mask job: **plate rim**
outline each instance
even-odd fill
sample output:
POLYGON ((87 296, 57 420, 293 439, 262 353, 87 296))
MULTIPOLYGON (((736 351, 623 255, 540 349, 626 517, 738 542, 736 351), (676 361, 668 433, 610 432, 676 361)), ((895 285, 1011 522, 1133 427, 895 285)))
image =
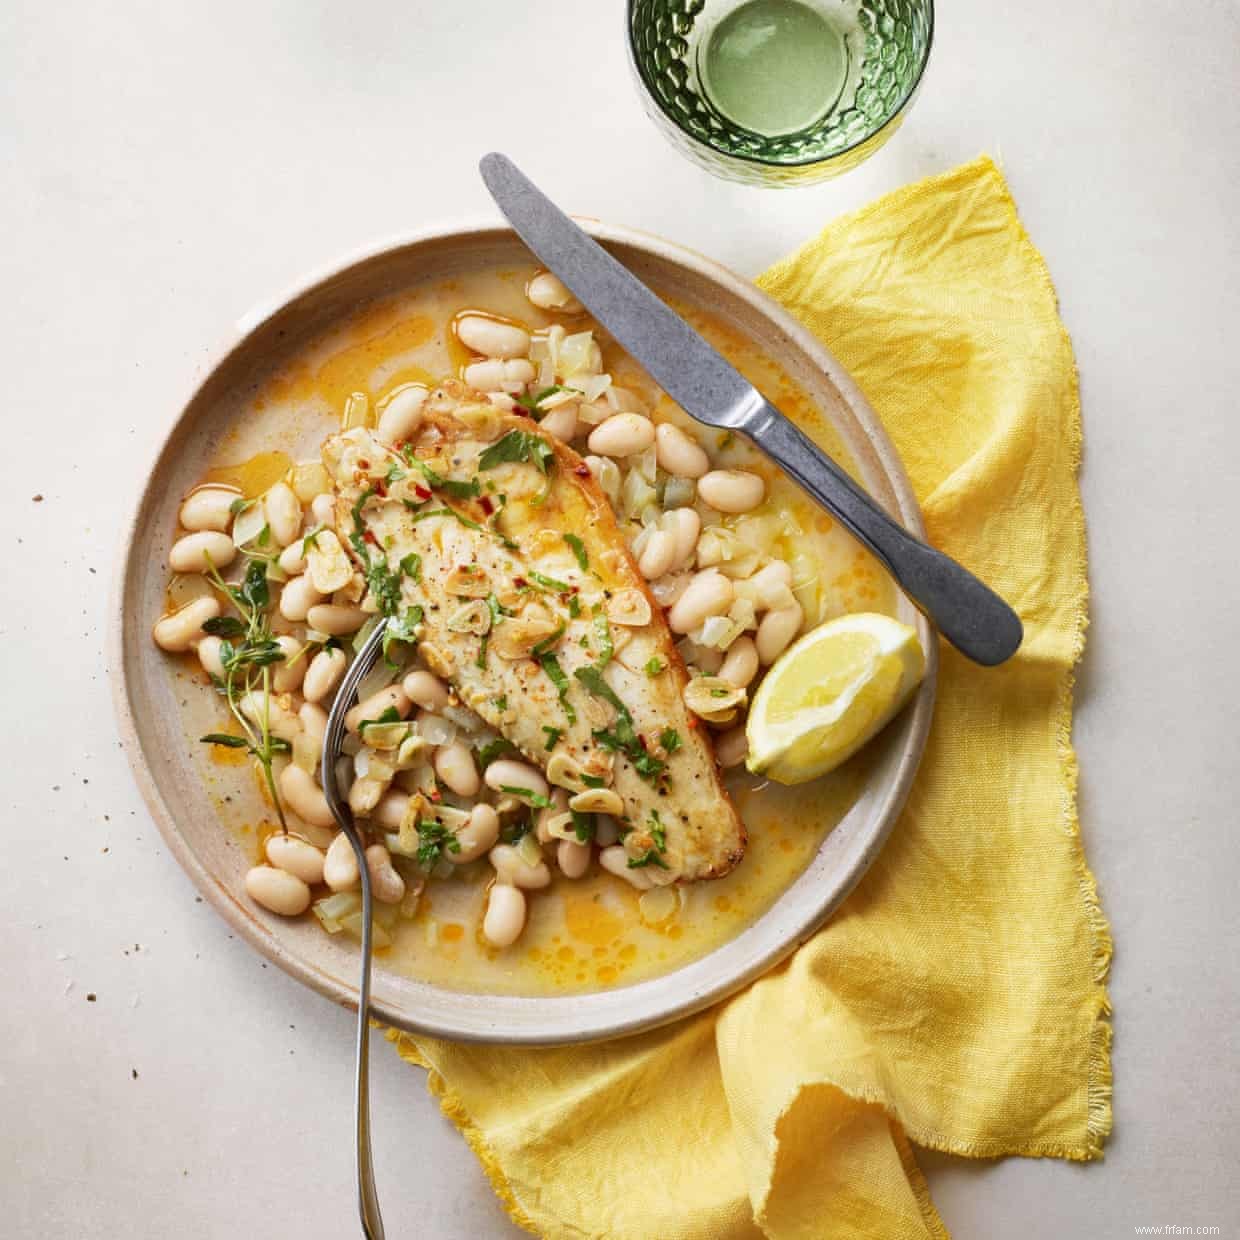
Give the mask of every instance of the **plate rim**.
MULTIPOLYGON (((578 994, 539 996, 453 991, 414 980, 413 986, 492 1009, 491 1018, 469 1022, 466 1027, 439 1018, 411 1015, 372 992, 371 1014, 387 1024, 407 1032, 457 1041, 539 1046, 565 1045, 620 1037, 674 1022, 730 997, 782 961, 826 924, 871 866, 889 838, 913 784, 929 735, 937 689, 938 637, 919 612, 914 619, 926 656, 926 675, 907 710, 907 735, 886 792, 870 813, 871 829, 846 871, 832 877, 830 895, 788 936, 751 960, 747 966, 703 988, 689 988, 654 1011, 642 1010, 642 989, 660 989, 737 941, 740 935, 671 971, 634 984, 578 994), (503 1011, 535 1006, 564 1013, 514 1032, 503 1028, 503 1011), (639 1012, 625 1016, 606 1009, 624 1007, 630 998, 639 1012), (592 1004, 605 1010, 598 1016, 582 1015, 592 1004)), ((245 907, 200 860, 162 794, 141 741, 125 664, 126 583, 142 516, 159 476, 156 468, 188 421, 197 398, 236 351, 280 313, 353 269, 421 244, 516 239, 512 229, 494 217, 433 223, 359 246, 335 261, 316 266, 273 297, 262 299, 243 315, 194 368, 188 393, 147 459, 145 479, 121 531, 109 593, 108 671, 120 739, 138 790, 170 852, 207 902, 256 950, 294 978, 346 1008, 356 1009, 357 992, 279 939, 254 910, 245 907)), ((588 217, 573 216, 594 239, 637 250, 719 286, 764 317, 832 383, 862 432, 896 500, 895 518, 911 532, 925 538, 921 510, 901 460, 882 423, 853 378, 817 338, 767 293, 720 263, 688 247, 641 230, 588 217)), ((767 917, 822 858, 834 833, 829 832, 806 869, 741 936, 767 917)))

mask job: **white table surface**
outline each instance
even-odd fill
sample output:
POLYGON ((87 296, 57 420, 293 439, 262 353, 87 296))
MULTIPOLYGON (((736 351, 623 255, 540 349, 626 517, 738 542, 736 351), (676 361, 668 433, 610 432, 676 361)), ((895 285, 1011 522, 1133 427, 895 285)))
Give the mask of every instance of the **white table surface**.
MULTIPOLYGON (((0 657, 6 689, 0 1019, 0 1234, 33 1237, 340 1237, 354 1234, 350 1147, 351 1017, 291 981, 231 936, 170 859, 137 795, 115 736, 104 661, 102 622, 118 527, 146 460, 208 348, 247 307, 360 243, 441 218, 488 212, 474 161, 492 146, 510 152, 568 207, 664 234, 753 275, 841 211, 987 150, 1002 158, 1026 224, 1051 265, 1080 362, 1088 443, 1084 477, 1094 596, 1077 722, 1085 838, 1115 934, 1115 1132, 1102 1165, 925 1158, 935 1198, 957 1238, 1122 1237, 1141 1225, 1210 1226, 1240 1236, 1237 963, 1238 760, 1236 698, 1240 252, 1235 212, 1240 182, 1240 12, 1233 1, 945 2, 923 93, 902 133, 868 165, 837 183, 777 194, 718 183, 675 155, 644 118, 627 76, 618 2, 311 3, 9 2, 0 7, 0 273, 5 419, 0 657)), ((377 1167, 390 1234, 455 1239, 515 1236, 468 1150, 425 1093, 422 1076, 376 1046, 377 1167)))

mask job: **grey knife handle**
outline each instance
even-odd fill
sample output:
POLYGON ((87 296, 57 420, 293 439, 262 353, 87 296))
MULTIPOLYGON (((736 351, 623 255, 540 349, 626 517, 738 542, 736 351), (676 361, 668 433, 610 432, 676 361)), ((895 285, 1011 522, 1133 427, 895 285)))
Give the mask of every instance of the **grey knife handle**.
POLYGON ((765 401, 762 408, 737 421, 737 427, 750 437, 816 500, 829 511, 885 565, 900 586, 954 646, 971 659, 986 666, 998 665, 1014 654, 1023 639, 1023 624, 1010 606, 991 589, 956 562, 909 534, 782 413, 765 401))

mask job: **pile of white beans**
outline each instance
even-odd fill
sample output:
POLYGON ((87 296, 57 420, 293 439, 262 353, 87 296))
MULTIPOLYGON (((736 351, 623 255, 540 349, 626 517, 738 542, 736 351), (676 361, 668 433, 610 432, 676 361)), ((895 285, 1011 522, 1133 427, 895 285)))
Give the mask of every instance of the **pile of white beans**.
MULTIPOLYGON (((747 755, 742 713, 755 677, 792 642, 804 622, 788 562, 734 538, 726 521, 757 511, 766 499, 766 482, 753 471, 714 467, 709 453, 692 433, 671 422, 655 423, 641 399, 602 374, 600 351, 588 332, 569 333, 558 323, 538 335, 484 313, 463 313, 453 321, 459 339, 478 358, 463 369, 464 382, 500 408, 515 409, 517 397, 560 388, 539 407, 542 428, 577 448, 630 531, 634 559, 665 613, 693 676, 685 700, 714 732, 716 756, 723 767, 737 766, 747 755)), ((599 866, 644 891, 653 884, 644 870, 629 868, 614 817, 600 812, 593 842, 555 837, 547 825, 568 808, 568 795, 530 764, 502 756, 480 770, 476 752, 492 735, 438 677, 416 663, 350 710, 341 777, 351 783, 350 804, 369 832, 365 858, 377 902, 411 918, 428 874, 389 848, 414 798, 430 794, 454 813, 457 851, 445 851, 428 877, 445 877, 486 855, 493 871, 480 930, 497 949, 514 943, 527 923, 527 893, 552 884, 551 861, 564 879, 582 878, 597 853, 599 866), (368 774, 360 726, 391 710, 427 741, 418 764, 379 781, 368 774), (501 830, 527 812, 513 788, 550 800, 519 844, 501 843, 501 830)), ((290 827, 265 839, 265 860, 246 874, 245 889, 256 902, 278 915, 297 916, 309 908, 323 888, 335 895, 357 891, 360 879, 356 855, 335 825, 321 787, 320 761, 328 708, 350 660, 345 644, 374 614, 360 572, 327 584, 303 551, 307 535, 332 529, 335 501, 325 472, 309 464, 270 488, 245 515, 234 513, 235 489, 207 484, 188 495, 180 510, 181 533, 169 552, 169 568, 180 576, 228 571, 242 553, 255 554, 254 535, 263 526, 274 604, 270 625, 286 657, 272 667, 272 694, 249 693, 239 708, 254 723, 266 714, 270 731, 292 747, 292 759, 277 758, 277 785, 290 827)), ((209 676, 222 681, 221 637, 203 634, 202 624, 222 613, 220 598, 204 591, 154 625, 153 639, 167 652, 193 652, 209 676)), ((417 433, 429 394, 424 387, 406 384, 379 406, 376 435, 393 446, 417 433)), ((582 308, 555 276, 543 272, 526 287, 531 303, 550 313, 578 316, 582 308)))

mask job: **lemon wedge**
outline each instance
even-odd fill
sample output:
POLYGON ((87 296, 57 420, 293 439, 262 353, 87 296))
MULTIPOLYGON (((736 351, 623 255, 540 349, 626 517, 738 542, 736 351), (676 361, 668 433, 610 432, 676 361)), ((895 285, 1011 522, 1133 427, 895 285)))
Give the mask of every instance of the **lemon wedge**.
POLYGON ((830 620, 804 635, 774 663, 757 690, 747 721, 748 769, 784 784, 801 784, 834 769, 874 737, 907 701, 924 676, 926 659, 914 629, 890 617, 874 613, 857 613, 830 620))

